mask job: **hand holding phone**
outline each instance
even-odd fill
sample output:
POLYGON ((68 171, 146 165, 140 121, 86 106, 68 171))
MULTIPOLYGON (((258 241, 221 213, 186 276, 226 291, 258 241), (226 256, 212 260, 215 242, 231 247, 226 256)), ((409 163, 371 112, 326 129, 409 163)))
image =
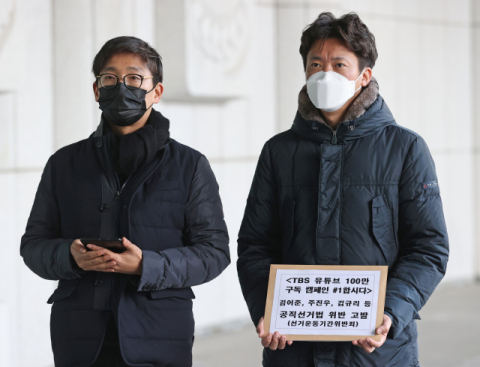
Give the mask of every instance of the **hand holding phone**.
POLYGON ((70 251, 73 258, 79 268, 85 271, 115 272, 114 268, 117 264, 113 257, 114 255, 119 256, 101 247, 96 247, 94 251, 90 249, 83 245, 80 239, 76 239, 70 246, 70 251))
MULTIPOLYGON (((88 243, 86 247, 93 252, 99 251, 104 253, 103 257, 107 257, 112 260, 107 263, 114 263, 112 268, 114 272, 128 274, 141 275, 143 270, 143 252, 139 247, 130 242, 127 238, 123 237, 121 242, 126 250, 120 253, 115 253, 106 248, 97 246, 96 244, 88 243)), ((91 242, 93 241, 86 241, 91 242)))

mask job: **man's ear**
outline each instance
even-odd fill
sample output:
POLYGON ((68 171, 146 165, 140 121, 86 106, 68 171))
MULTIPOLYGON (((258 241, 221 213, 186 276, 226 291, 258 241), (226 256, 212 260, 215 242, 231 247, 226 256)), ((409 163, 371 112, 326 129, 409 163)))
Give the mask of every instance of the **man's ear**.
POLYGON ((159 102, 163 94, 164 88, 162 84, 163 83, 158 83, 154 89, 154 101, 153 101, 155 104, 159 102))
POLYGON ((372 75, 373 73, 371 68, 370 67, 366 67, 362 75, 362 78, 361 83, 362 87, 366 87, 369 83, 372 77, 372 75))
POLYGON ((94 82, 93 85, 93 89, 95 97, 95 101, 98 102, 99 100, 99 90, 96 82, 94 82))

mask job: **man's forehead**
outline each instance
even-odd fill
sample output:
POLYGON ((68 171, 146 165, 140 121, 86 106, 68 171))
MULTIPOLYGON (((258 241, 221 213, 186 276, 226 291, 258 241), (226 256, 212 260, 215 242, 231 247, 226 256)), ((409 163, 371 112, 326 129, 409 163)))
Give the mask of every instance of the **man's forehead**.
POLYGON ((318 40, 314 42, 309 51, 309 56, 316 59, 322 59, 326 58, 335 60, 346 59, 350 59, 355 56, 354 52, 349 49, 341 40, 333 39, 328 39, 324 40, 318 40))
POLYGON ((355 57, 355 53, 344 46, 339 44, 340 45, 329 45, 325 44, 317 46, 318 47, 313 46, 310 50, 308 54, 309 58, 315 60, 320 60, 324 61, 325 59, 337 61, 335 60, 350 60, 355 57))
POLYGON ((101 71, 116 71, 125 70, 135 72, 144 72, 148 70, 146 63, 141 56, 133 53, 118 53, 112 55, 105 63, 101 71))

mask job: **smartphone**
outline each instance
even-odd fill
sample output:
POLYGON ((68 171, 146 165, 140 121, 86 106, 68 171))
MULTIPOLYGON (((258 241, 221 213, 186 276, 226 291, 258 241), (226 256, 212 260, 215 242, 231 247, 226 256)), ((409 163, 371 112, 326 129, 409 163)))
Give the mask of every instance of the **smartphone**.
POLYGON ((117 253, 121 253, 126 250, 122 242, 122 239, 118 238, 111 239, 91 238, 82 238, 84 239, 80 239, 80 240, 87 250, 92 250, 87 247, 88 244, 92 244, 101 247, 105 248, 113 252, 117 253))

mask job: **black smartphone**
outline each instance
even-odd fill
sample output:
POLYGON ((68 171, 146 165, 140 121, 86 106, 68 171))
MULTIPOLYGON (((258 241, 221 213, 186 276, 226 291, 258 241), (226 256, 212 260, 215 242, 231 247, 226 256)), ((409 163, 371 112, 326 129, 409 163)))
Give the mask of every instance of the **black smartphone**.
POLYGON ((92 244, 101 247, 105 248, 113 252, 117 253, 121 253, 126 250, 122 242, 122 239, 118 238, 111 239, 91 238, 82 238, 84 239, 80 239, 80 240, 87 250, 92 250, 87 247, 88 244, 92 244))

